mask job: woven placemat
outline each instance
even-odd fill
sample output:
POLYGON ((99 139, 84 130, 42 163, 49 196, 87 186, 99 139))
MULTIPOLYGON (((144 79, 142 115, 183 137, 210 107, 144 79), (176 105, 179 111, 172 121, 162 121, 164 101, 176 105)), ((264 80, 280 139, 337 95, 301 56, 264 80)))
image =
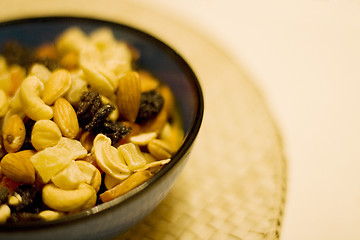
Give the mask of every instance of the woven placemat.
POLYGON ((61 1, 38 0, 34 5, 32 1, 21 1, 21 9, 18 0, 3 0, 6 7, 2 10, 0 19, 9 19, 18 17, 60 14, 75 14, 79 16, 91 16, 123 23, 145 30, 163 40, 183 56, 194 70, 202 85, 205 99, 205 112, 203 124, 188 163, 170 193, 151 214, 117 239, 148 239, 159 240, 182 239, 244 239, 248 240, 263 239, 279 239, 286 192, 286 166, 281 139, 277 128, 260 93, 243 71, 213 43, 196 30, 152 9, 148 9, 133 2, 112 0, 104 1, 65 0, 61 1))

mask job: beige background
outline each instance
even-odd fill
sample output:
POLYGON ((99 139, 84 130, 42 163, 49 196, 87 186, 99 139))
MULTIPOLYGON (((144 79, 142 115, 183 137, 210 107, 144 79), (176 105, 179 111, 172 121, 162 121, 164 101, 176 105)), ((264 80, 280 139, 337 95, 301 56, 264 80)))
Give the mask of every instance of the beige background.
POLYGON ((264 94, 281 130, 285 144, 289 167, 288 193, 281 238, 285 240, 360 239, 358 228, 360 224, 360 148, 359 144, 360 126, 360 1, 352 0, 337 1, 333 0, 286 0, 255 0, 251 1, 235 0, 179 0, 175 1, 157 0, 135 0, 162 10, 192 25, 217 42, 252 77, 264 94))

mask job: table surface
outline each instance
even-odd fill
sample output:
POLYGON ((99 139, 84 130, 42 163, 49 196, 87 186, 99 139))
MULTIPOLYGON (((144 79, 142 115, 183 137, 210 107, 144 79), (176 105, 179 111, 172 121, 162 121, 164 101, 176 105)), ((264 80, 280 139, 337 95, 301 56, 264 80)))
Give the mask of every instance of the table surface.
POLYGON ((360 223, 360 164, 359 160, 360 152, 359 142, 360 130, 360 94, 358 94, 360 85, 360 2, 351 0, 305 0, 301 1, 289 0, 255 0, 251 1, 237 0, 179 0, 175 1, 157 0, 150 1, 135 0, 158 9, 196 27, 200 32, 216 41, 252 78, 264 95, 283 136, 288 164, 288 189, 283 226, 281 232, 281 239, 301 240, 336 239, 360 239, 360 234, 357 228, 360 223))

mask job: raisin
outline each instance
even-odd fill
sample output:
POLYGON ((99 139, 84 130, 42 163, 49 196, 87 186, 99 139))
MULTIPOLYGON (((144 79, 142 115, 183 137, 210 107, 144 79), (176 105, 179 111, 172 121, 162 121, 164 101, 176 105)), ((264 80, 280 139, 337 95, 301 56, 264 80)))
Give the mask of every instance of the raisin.
POLYGON ((25 139, 23 144, 20 150, 34 150, 34 148, 31 142, 31 135, 33 127, 35 123, 35 121, 29 118, 25 118, 27 119, 24 119, 25 131, 26 129, 25 139))
POLYGON ((54 59, 47 57, 43 57, 41 58, 36 58, 34 62, 42 64, 47 67, 50 71, 54 71, 56 69, 60 67, 58 61, 55 59, 54 59))
POLYGON ((103 104, 100 95, 96 92, 90 91, 83 93, 78 104, 76 108, 79 124, 84 130, 94 132, 92 133, 97 134, 102 133, 111 139, 114 146, 122 139, 129 134, 132 130, 131 128, 126 126, 120 122, 114 122, 107 119, 111 112, 115 110, 114 106, 110 104, 103 104))
POLYGON ((11 207, 14 212, 24 212, 39 213, 43 205, 42 200, 41 190, 39 189, 34 185, 21 185, 14 191, 21 196, 21 200, 20 203, 12 206, 11 207))
POLYGON ((155 90, 153 90, 146 92, 142 93, 141 98, 140 108, 137 116, 136 123, 140 124, 145 122, 155 117, 161 110, 164 104, 164 99, 159 92, 155 90))
POLYGON ((6 60, 9 65, 16 64, 17 64, 26 68, 27 69, 31 66, 34 61, 34 53, 31 49, 20 44, 19 42, 15 41, 9 41, 3 46, 2 53, 6 60))
POLYGON ((115 108, 113 105, 109 104, 106 104, 99 108, 99 109, 93 117, 91 122, 84 127, 85 130, 88 131, 94 129, 100 129, 105 120, 109 115, 115 108))
POLYGON ((77 105, 76 110, 79 122, 80 127, 84 127, 83 128, 91 122, 93 118, 96 113, 100 108, 102 104, 101 99, 99 93, 92 91, 88 91, 90 92, 84 92, 81 97, 80 100, 79 104, 77 105))
POLYGON ((120 122, 117 122, 105 121, 102 127, 102 133, 111 139, 113 144, 114 145, 122 139, 131 133, 132 129, 131 127, 127 127, 127 126, 120 122))
POLYGON ((13 212, 7 220, 7 223, 16 224, 30 222, 39 221, 43 221, 43 218, 36 213, 22 212, 15 212, 14 214, 13 212))
POLYGON ((8 201, 8 197, 9 193, 10 192, 8 188, 4 187, 0 187, 0 205, 1 205, 7 202, 8 201))

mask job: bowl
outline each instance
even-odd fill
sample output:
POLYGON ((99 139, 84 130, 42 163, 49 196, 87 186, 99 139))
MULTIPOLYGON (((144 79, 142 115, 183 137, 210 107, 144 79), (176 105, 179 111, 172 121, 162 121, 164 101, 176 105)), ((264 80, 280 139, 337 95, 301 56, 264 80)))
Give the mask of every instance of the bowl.
POLYGON ((177 52, 160 40, 143 31, 117 23, 96 19, 73 17, 66 16, 62 17, 51 17, 19 19, 0 23, 0 48, 7 40, 15 40, 28 46, 34 47, 46 42, 54 41, 57 36, 66 29, 72 26, 78 26, 85 32, 89 32, 100 27, 110 27, 117 39, 121 39, 131 44, 141 53, 138 63, 140 67, 148 70, 170 87, 174 94, 183 123, 184 135, 184 142, 173 156, 169 164, 165 165, 160 171, 147 181, 124 195, 106 203, 102 203, 88 210, 63 217, 53 221, 41 222, 30 222, 18 224, 6 224, 0 225, 0 239, 88 239, 108 239, 116 237, 137 223, 147 215, 161 202, 171 189, 187 161, 200 128, 203 117, 204 105, 203 96, 200 84, 193 71, 183 58, 177 52))

